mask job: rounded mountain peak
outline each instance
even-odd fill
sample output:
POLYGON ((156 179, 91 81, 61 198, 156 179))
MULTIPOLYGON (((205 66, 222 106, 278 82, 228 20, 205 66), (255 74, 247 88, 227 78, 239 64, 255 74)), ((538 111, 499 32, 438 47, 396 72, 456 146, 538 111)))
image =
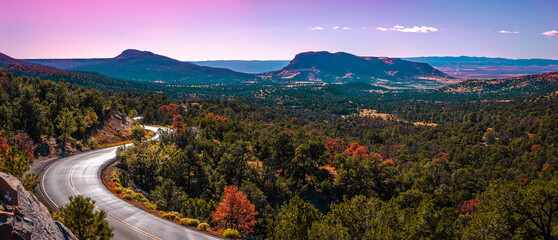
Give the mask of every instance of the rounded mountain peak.
POLYGON ((137 57, 144 56, 154 55, 154 53, 147 51, 142 51, 134 49, 128 49, 124 51, 119 55, 116 58, 120 59, 125 58, 137 57))

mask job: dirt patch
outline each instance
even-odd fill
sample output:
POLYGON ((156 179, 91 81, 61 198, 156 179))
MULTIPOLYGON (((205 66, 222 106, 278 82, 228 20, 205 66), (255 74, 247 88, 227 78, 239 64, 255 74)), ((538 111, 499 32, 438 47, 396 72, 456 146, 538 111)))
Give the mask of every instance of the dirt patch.
POLYGON ((112 109, 108 109, 103 111, 103 117, 101 125, 90 132, 90 137, 95 138, 100 145, 104 145, 128 140, 131 134, 131 130, 133 127, 133 120, 123 113, 112 109))
POLYGON ((412 123, 416 126, 428 126, 435 127, 439 125, 436 123, 420 122, 414 122, 412 123))

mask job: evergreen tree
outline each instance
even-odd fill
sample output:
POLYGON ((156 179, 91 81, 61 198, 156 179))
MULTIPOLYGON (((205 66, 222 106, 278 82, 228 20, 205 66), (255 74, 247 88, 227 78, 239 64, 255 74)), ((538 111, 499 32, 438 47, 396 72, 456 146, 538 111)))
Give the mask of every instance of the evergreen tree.
POLYGON ((104 211, 105 210, 95 211, 95 201, 89 198, 78 195, 69 197, 70 202, 64 206, 60 207, 61 219, 62 223, 71 230, 78 239, 81 240, 91 239, 106 240, 110 239, 113 235, 113 230, 105 219, 107 215, 104 211))
POLYGON ((67 109, 69 108, 64 108, 60 115, 58 117, 58 124, 57 126, 60 132, 59 138, 58 138, 61 142, 61 147, 62 153, 65 153, 66 149, 66 143, 71 140, 72 140, 71 134, 75 132, 77 129, 77 124, 74 116, 72 112, 67 109))
POLYGON ((309 238, 309 232, 313 224, 321 219, 322 215, 311 203, 305 203, 302 199, 296 196, 290 200, 289 203, 282 208, 273 222, 270 226, 268 233, 269 239, 276 240, 288 239, 297 240, 304 240, 309 238))

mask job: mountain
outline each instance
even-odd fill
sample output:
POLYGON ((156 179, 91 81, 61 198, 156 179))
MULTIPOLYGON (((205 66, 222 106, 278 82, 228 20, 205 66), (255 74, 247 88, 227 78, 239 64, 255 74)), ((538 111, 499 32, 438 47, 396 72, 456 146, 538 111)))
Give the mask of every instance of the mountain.
POLYGON ((361 57, 342 52, 335 53, 325 52, 307 52, 298 54, 286 67, 278 71, 263 74, 264 77, 284 81, 310 81, 333 82, 362 82, 371 83, 382 86, 412 88, 433 88, 457 82, 457 80, 433 68, 428 64, 403 60, 397 58, 375 57, 361 57))
POLYGON ((551 72, 542 74, 524 76, 505 79, 477 80, 468 80, 463 82, 437 89, 437 91, 445 93, 460 93, 482 95, 492 95, 509 99, 514 98, 519 98, 547 93, 549 92, 558 90, 558 72, 551 72))
POLYGON ((183 62, 147 51, 131 50, 124 51, 116 57, 104 60, 97 63, 79 66, 71 69, 78 70, 96 72, 108 76, 127 80, 152 82, 159 81, 172 83, 185 84, 223 83, 253 80, 257 77, 249 74, 235 72, 228 69, 199 66, 188 62, 183 62))
MULTIPOLYGON (((463 56, 457 57, 434 57, 423 57, 401 58, 403 60, 427 63, 436 69, 453 77, 468 79, 503 79, 513 77, 558 71, 558 60, 544 59, 513 59, 463 56)), ((288 65, 291 61, 280 60, 258 61, 230 60, 219 60, 217 61, 193 61, 191 63, 201 66, 230 69, 237 72, 250 73, 256 74, 276 71, 281 69, 288 65)), ((95 59, 22 59, 25 61, 53 67, 66 70, 76 68, 80 66, 94 64, 107 60, 107 58, 99 58, 95 59)))
POLYGON ((0 72, 10 72, 16 77, 22 76, 33 77, 37 77, 41 79, 57 81, 63 78, 68 82, 87 87, 92 87, 100 89, 123 90, 140 90, 145 89, 123 80, 107 77, 96 73, 76 71, 71 71, 63 70, 48 66, 16 59, 1 53, 0 54, 0 72))
POLYGON ((93 64, 108 60, 108 58, 92 58, 90 59, 21 59, 24 61, 54 67, 60 69, 66 70, 74 68, 85 65, 93 64))
POLYGON ((39 64, 36 64, 28 62, 21 60, 15 59, 9 56, 2 53, 0 53, 0 67, 4 67, 11 64, 16 64, 24 66, 36 66, 39 64))
POLYGON ((230 69, 234 71, 246 73, 252 73, 254 74, 263 73, 280 70, 286 66, 291 62, 287 60, 216 60, 214 61, 197 61, 191 62, 201 66, 215 67, 220 68, 225 68, 230 69))
POLYGON ((490 79, 499 78, 501 79, 526 75, 539 74, 547 72, 551 72, 558 71, 558 60, 544 59, 514 59, 498 58, 476 57, 461 56, 459 57, 426 57, 404 58, 406 60, 428 63, 435 68, 445 73, 458 78, 479 79, 490 79))

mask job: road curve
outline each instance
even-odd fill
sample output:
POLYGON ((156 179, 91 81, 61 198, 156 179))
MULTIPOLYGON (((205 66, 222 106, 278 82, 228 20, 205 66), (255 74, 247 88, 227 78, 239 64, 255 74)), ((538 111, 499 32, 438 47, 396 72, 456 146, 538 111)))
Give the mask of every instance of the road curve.
MULTIPOLYGON (((220 239, 220 238, 186 228, 173 222, 165 220, 136 207, 119 198, 107 189, 102 182, 101 173, 104 167, 114 159, 117 147, 111 147, 78 154, 59 160, 48 167, 41 176, 40 189, 45 198, 56 208, 69 203, 68 196, 83 195, 96 201, 96 207, 105 210, 108 215, 107 219, 110 225, 114 230, 114 239, 135 239, 158 240, 191 239, 220 239)), ((157 132, 159 128, 145 126, 147 130, 157 132)))

